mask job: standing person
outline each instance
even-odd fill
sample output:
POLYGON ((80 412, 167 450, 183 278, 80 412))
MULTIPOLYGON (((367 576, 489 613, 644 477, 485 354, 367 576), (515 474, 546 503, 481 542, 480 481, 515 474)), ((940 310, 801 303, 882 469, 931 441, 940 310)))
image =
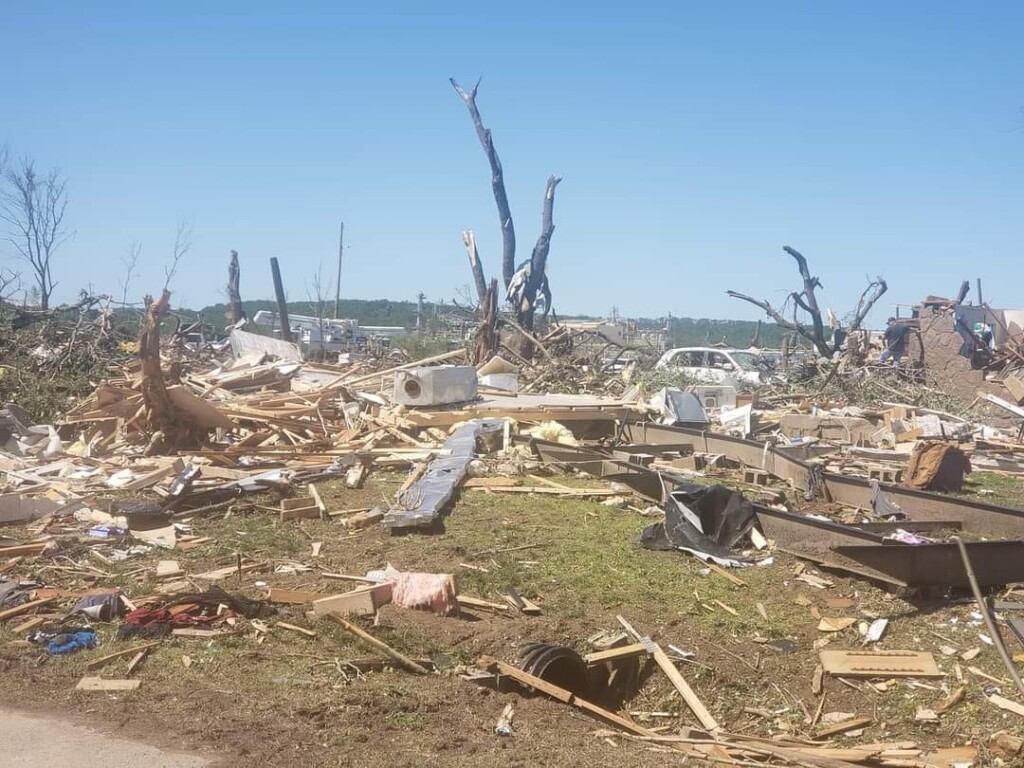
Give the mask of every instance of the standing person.
POLYGON ((892 359, 895 367, 899 367, 901 358, 906 354, 907 339, 909 332, 908 326, 898 324, 895 317, 889 317, 884 335, 885 348, 879 357, 879 362, 885 363, 892 359))

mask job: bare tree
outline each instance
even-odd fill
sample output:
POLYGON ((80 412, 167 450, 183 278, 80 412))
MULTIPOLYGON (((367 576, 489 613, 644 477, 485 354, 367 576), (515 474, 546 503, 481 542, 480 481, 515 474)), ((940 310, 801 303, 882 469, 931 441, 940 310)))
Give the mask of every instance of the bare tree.
MULTIPOLYGON (((450 79, 452 86, 468 108, 478 137, 487 157, 491 170, 492 191, 498 211, 503 237, 502 271, 507 297, 515 313, 516 324, 528 332, 533 330, 537 296, 541 294, 545 299, 545 315, 551 308, 551 297, 545 272, 551 237, 554 231, 553 216, 554 195, 561 178, 552 176, 547 181, 543 205, 541 234, 529 260, 516 268, 515 260, 516 244, 515 230, 504 184, 503 170, 495 148, 490 130, 484 126, 476 101, 480 80, 467 93, 454 79, 450 79)), ((469 254, 475 282, 482 307, 485 298, 486 286, 474 240, 463 235, 469 254)), ((531 356, 532 344, 529 333, 523 332, 520 349, 524 357, 531 356)))
POLYGON ((781 327, 801 335, 811 343, 821 356, 830 357, 837 351, 843 337, 858 329, 875 303, 887 290, 886 281, 879 276, 870 281, 862 293, 844 334, 834 335, 832 344, 825 337, 825 325, 817 298, 817 289, 823 287, 818 278, 811 275, 806 258, 793 248, 786 246, 782 249, 794 259, 803 282, 803 290, 789 293, 789 298, 793 300, 792 320, 788 320, 783 314, 786 308, 776 309, 766 300, 760 300, 732 290, 727 291, 728 296, 745 301, 760 308, 781 327), (801 312, 810 318, 810 326, 801 320, 801 312))
POLYGON ((324 338, 324 329, 328 303, 322 280, 322 265, 318 264, 318 268, 312 277, 311 285, 307 285, 307 295, 311 303, 317 321, 320 355, 320 359, 324 358, 326 350, 324 338))
POLYGON ((504 284, 507 288, 511 281, 515 270, 516 234, 504 184, 503 169, 495 148, 490 130, 484 127, 481 116, 476 104, 476 96, 480 83, 479 79, 468 94, 452 77, 450 83, 468 108, 479 139, 490 164, 492 189, 498 211, 503 240, 503 248, 502 271, 504 284))
POLYGON ((128 304, 127 298, 131 282, 133 278, 138 276, 136 269, 138 265, 142 248, 141 243, 132 243, 125 254, 120 261, 125 268, 124 277, 119 280, 119 284, 122 290, 122 298, 121 302, 122 308, 128 304))
POLYGON ((24 157, 16 165, 3 167, 0 197, 0 219, 7 224, 6 241, 12 245, 19 257, 30 265, 38 291, 40 307, 44 310, 48 309, 52 293, 57 284, 52 277, 51 263, 56 252, 71 235, 65 224, 65 218, 68 201, 66 181, 56 168, 42 175, 36 170, 34 160, 24 157))
POLYGON ((172 258, 169 264, 164 267, 165 277, 165 282, 163 290, 166 291, 177 271, 181 260, 191 249, 191 242, 192 228, 184 221, 179 221, 176 232, 175 240, 172 253, 172 258))

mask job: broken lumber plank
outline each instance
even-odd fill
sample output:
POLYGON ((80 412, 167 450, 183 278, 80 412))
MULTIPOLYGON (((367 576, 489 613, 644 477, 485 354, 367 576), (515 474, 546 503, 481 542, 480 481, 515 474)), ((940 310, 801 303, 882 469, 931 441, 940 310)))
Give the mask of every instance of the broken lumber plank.
POLYGON ((126 675, 131 675, 148 654, 150 649, 146 648, 140 651, 132 658, 127 667, 126 671, 126 675))
POLYGON ((82 677, 76 686, 76 690, 94 692, 134 691, 140 687, 142 681, 127 679, 107 679, 96 677, 82 677))
POLYGON ((233 565, 194 575, 190 578, 216 582, 230 577, 240 572, 245 573, 269 569, 269 563, 248 563, 241 566, 233 565))
POLYGON ((374 508, 370 507, 364 507, 362 508, 356 508, 343 510, 339 510, 326 513, 329 518, 361 514, 369 512, 374 508))
POLYGON ((132 654, 148 650, 160 644, 158 641, 120 650, 89 661, 85 664, 85 668, 90 671, 101 667, 110 661, 132 654))
POLYGON ((738 587, 746 587, 747 583, 737 576, 731 573, 726 569, 714 563, 709 563, 704 564, 712 571, 723 577, 732 584, 738 587))
POLYGON ((458 595, 456 599, 460 607, 490 611, 498 613, 507 613, 510 609, 509 605, 490 602, 478 598, 462 595, 458 595))
POLYGON ((510 588, 508 591, 500 594, 503 600, 512 608, 526 615, 541 615, 542 609, 534 603, 514 589, 510 588))
POLYGON ((483 488, 514 487, 519 485, 519 479, 515 477, 509 477, 497 476, 495 477, 476 477, 467 479, 462 486, 466 488, 483 488))
POLYGON ((986 697, 988 701, 1001 709, 1018 715, 1024 718, 1024 705, 996 694, 993 694, 986 697))
POLYGON ((47 547, 51 545, 51 541, 44 541, 10 546, 4 547, 0 547, 0 557, 32 556, 41 554, 47 547))
POLYGON ((281 512, 280 517, 281 521, 301 518, 308 519, 316 519, 321 517, 321 512, 316 500, 310 497, 300 497, 281 500, 280 505, 281 512))
POLYGON ((576 498, 586 498, 609 497, 621 494, 612 489, 569 488, 563 489, 544 486, 496 486, 498 487, 476 488, 475 490, 501 494, 505 493, 551 495, 576 498))
POLYGON ((173 628, 171 635, 177 637, 184 637, 209 639, 228 636, 235 633, 222 630, 189 627, 173 628))
POLYGON ((274 626, 304 635, 311 638, 315 638, 319 636, 318 632, 295 625, 284 622, 276 622, 274 626))
POLYGON ((181 458, 177 458, 175 461, 157 469, 142 475, 125 484, 120 486, 117 490, 122 491, 138 491, 148 488, 173 475, 180 474, 185 468, 185 464, 181 458))
POLYGON ((271 587, 265 599, 269 602, 284 604, 304 604, 311 603, 322 598, 330 597, 331 595, 327 593, 287 590, 271 587))
POLYGON ((338 614, 330 613, 325 616, 326 619, 335 623, 367 645, 392 658, 406 668, 418 674, 429 674, 428 670, 416 662, 365 631, 338 614))
POLYGON ((617 726, 627 732, 643 736, 655 736, 655 732, 647 729, 616 713, 609 711, 580 698, 569 691, 499 660, 484 656, 477 661, 477 665, 489 670, 497 672, 539 692, 543 693, 558 701, 574 706, 603 721, 617 726))
POLYGON ((385 518, 385 513, 379 509, 372 509, 369 511, 353 515, 340 520, 339 524, 343 527, 350 530, 357 530, 380 522, 385 518))
POLYGON ((213 538, 206 536, 185 540, 178 539, 177 548, 186 551, 210 542, 213 538))
POLYGON ((594 665, 606 662, 632 658, 646 657, 650 654, 647 648, 642 642, 602 651, 593 652, 588 654, 583 657, 587 665, 594 665))
POLYGON ((30 601, 14 607, 0 611, 0 621, 19 615, 52 602, 56 598, 48 597, 30 601))
POLYGON ((900 650, 882 651, 831 650, 825 649, 819 652, 824 672, 833 676, 854 677, 943 677, 931 653, 900 650))
POLYGON ((12 629, 11 628, 12 633, 19 634, 29 632, 42 625, 50 619, 44 616, 37 616, 30 618, 12 629))
POLYGON ((658 644, 645 638, 646 643, 651 651, 655 661, 672 683, 690 709, 704 728, 713 733, 720 730, 720 726, 710 712, 689 685, 669 658, 658 644))
POLYGON ((310 495, 319 511, 321 517, 324 517, 327 513, 326 505, 324 503, 314 483, 309 483, 308 488, 310 495))
POLYGON ((380 584, 368 585, 345 593, 323 597, 312 602, 313 613, 318 617, 323 617, 332 613, 343 615, 373 615, 382 606, 392 601, 393 582, 385 582, 380 584))
POLYGON ((817 731, 814 735, 814 739, 826 739, 833 736, 868 727, 875 721, 871 718, 864 717, 860 718, 851 718, 817 731))

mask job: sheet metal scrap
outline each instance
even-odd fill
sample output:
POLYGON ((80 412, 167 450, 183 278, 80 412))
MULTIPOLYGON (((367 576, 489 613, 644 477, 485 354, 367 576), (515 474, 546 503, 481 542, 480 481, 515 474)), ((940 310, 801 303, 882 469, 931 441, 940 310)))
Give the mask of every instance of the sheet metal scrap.
POLYGON ((434 459, 423 476, 399 496, 397 507, 388 510, 383 521, 390 529, 428 528, 434 525, 466 477, 469 465, 476 453, 478 438, 501 431, 504 422, 500 420, 476 420, 467 423, 455 430, 442 446, 448 453, 434 459))
MULTIPOLYGON (((623 426, 622 434, 626 439, 651 445, 662 443, 680 444, 687 441, 699 451, 721 454, 754 468, 761 469, 790 482, 802 492, 812 486, 812 465, 793 456, 790 450, 743 439, 691 429, 648 424, 632 425, 623 426)), ((1024 511, 957 497, 902 487, 887 483, 879 483, 878 487, 892 504, 914 521, 954 521, 977 535, 993 538, 1020 539, 1024 529, 1024 511)), ((825 471, 821 475, 821 491, 825 498, 844 505, 864 509, 876 509, 878 493, 868 480, 825 471)))

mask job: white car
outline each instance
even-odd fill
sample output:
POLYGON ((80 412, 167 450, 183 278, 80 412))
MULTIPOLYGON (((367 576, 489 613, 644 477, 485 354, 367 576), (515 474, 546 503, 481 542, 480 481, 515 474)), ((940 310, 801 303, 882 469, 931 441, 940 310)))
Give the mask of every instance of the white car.
POLYGON ((681 372, 699 381, 716 383, 757 385, 763 381, 764 377, 758 365, 759 355, 754 352, 732 349, 704 347, 686 347, 671 349, 664 353, 655 366, 656 369, 669 369, 681 372))

